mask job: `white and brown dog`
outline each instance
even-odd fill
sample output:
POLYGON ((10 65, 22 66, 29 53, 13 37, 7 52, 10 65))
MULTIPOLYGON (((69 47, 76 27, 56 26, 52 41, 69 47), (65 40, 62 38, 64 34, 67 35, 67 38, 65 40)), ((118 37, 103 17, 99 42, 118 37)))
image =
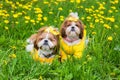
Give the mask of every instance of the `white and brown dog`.
POLYGON ((82 53, 84 49, 85 45, 85 43, 86 31, 85 31, 83 23, 79 20, 79 18, 78 13, 70 13, 69 15, 62 24, 61 27, 61 32, 60 30, 61 35, 60 42, 60 50, 61 60, 67 59, 68 57, 72 55, 77 58, 81 58, 82 57, 82 53))
POLYGON ((34 60, 36 60, 42 62, 52 62, 56 54, 58 54, 59 46, 59 33, 57 29, 52 27, 42 27, 44 28, 40 28, 38 31, 38 33, 31 35, 31 37, 27 39, 28 44, 29 43, 26 47, 26 50, 31 52, 32 55, 34 60))

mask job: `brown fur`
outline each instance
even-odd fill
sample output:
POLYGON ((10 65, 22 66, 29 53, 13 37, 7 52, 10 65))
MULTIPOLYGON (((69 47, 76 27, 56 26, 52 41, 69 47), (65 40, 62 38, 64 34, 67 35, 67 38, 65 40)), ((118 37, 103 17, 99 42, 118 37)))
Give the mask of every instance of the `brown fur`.
MULTIPOLYGON (((66 33, 65 32, 66 27, 70 25, 71 21, 68 21, 67 19, 62 23, 60 32, 62 37, 65 38, 66 37, 66 33)), ((83 34, 84 28, 84 24, 83 26, 82 21, 78 20, 76 23, 81 32, 80 31, 79 38, 82 39, 84 34, 84 32, 83 34)))

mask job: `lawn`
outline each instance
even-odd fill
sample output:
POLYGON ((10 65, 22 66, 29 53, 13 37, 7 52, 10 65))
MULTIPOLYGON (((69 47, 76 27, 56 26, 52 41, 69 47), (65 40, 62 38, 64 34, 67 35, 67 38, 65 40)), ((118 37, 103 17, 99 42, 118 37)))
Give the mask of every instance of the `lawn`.
POLYGON ((0 80, 120 80, 120 25, 120 1, 118 0, 0 0, 0 80), (30 55, 30 53, 26 52, 25 48, 26 44, 26 40, 30 35, 34 33, 41 27, 48 25, 48 26, 52 25, 60 29, 60 27, 65 18, 67 17, 70 12, 78 12, 79 16, 79 18, 84 24, 87 31, 87 38, 89 39, 89 43, 85 49, 83 53, 84 54, 82 58, 78 59, 68 60, 61 63, 56 59, 52 64, 42 64, 39 62, 34 61, 30 55))

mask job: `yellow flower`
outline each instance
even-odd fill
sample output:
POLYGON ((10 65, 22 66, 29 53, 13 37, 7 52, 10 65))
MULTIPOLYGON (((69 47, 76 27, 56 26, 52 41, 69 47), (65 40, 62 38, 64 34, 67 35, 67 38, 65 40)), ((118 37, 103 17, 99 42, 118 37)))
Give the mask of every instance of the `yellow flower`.
POLYGON ((53 14, 52 10, 51 12, 50 10, 49 14, 53 14))
POLYGON ((116 28, 119 28, 118 25, 113 26, 116 28))
POLYGON ((35 20, 31 19, 30 22, 35 23, 35 20))
POLYGON ((89 16, 87 16, 87 20, 90 20, 92 18, 89 16))
POLYGON ((99 22, 99 19, 95 19, 95 22, 99 22))
POLYGON ((16 49, 16 46, 9 46, 13 49, 16 49))
POLYGON ((39 80, 43 80, 42 75, 41 77, 40 75, 39 80))
POLYGON ((60 20, 63 21, 64 20, 64 16, 60 16, 60 20))
POLYGON ((29 23, 29 21, 25 21, 25 23, 29 23))
POLYGON ((43 19, 40 17, 38 17, 37 20, 40 21, 43 19))
POLYGON ((14 54, 10 54, 9 57, 12 58, 16 58, 16 54, 12 53, 14 54))
POLYGON ((4 20, 4 23, 8 24, 10 22, 8 20, 4 20))
POLYGON ((113 13, 113 11, 112 10, 108 10, 109 13, 113 13))
POLYGON ((50 3, 46 1, 42 2, 45 4, 49 4, 50 3))
POLYGON ((30 20, 30 17, 28 16, 23 17, 28 20, 30 20))
POLYGON ((48 20, 47 17, 43 17, 43 20, 46 21, 48 20))
POLYGON ((13 14, 13 17, 16 18, 18 17, 18 14, 13 14))
POLYGON ((76 0, 70 0, 71 4, 72 3, 76 0))
POLYGON ((8 30, 9 29, 6 25, 5 28, 5 30, 8 30))
POLYGON ((92 32, 93 35, 97 34, 95 33, 97 32, 92 32))
POLYGON ((112 29, 111 28, 108 24, 104 24, 103 26, 108 29, 112 29))
POLYGON ((34 8, 36 14, 37 13, 42 13, 42 10, 39 8, 34 8))
POLYGON ((43 21, 42 23, 41 21, 40 25, 44 25, 43 21))
POLYGON ((94 27, 93 23, 90 23, 90 28, 94 28, 94 27))
POLYGON ((64 9, 61 7, 59 7, 58 10, 61 11, 64 9))
POLYGON ((81 16, 81 20, 84 20, 86 18, 82 17, 81 16))
POLYGON ((80 3, 80 0, 76 0, 76 3, 80 3))
POLYGON ((42 17, 42 14, 39 14, 36 16, 41 17, 42 17))
POLYGON ((112 41, 113 40, 112 36, 109 36, 108 39, 108 41, 112 41))
POLYGON ((18 21, 14 22, 17 24, 18 24, 18 21))
POLYGON ((115 6, 111 6, 111 8, 115 10, 117 8, 115 6))
POLYGON ((71 10, 69 10, 69 12, 74 12, 71 10))

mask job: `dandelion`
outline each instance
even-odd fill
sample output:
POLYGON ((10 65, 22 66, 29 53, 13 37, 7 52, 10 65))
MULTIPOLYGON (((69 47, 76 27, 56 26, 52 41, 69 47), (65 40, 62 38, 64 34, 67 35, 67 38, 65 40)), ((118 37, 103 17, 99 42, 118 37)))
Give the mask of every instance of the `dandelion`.
POLYGON ((9 20, 4 20, 4 23, 8 24, 9 22, 9 20))
POLYGON ((47 13, 52 14, 54 13, 51 11, 47 13))
POLYGON ((39 80, 43 80, 42 75, 41 77, 40 75, 39 80))
POLYGON ((74 12, 71 10, 69 10, 69 12, 74 12))
POLYGON ((37 20, 40 21, 43 19, 40 17, 38 17, 37 20))
POLYGON ((60 20, 63 21, 64 20, 64 16, 60 16, 60 20))
POLYGON ((18 14, 13 14, 13 17, 16 18, 18 17, 18 14))
POLYGON ((90 23, 90 28, 94 28, 94 27, 93 23, 90 23))
POLYGON ((43 21, 42 23, 41 21, 40 25, 44 25, 43 21))
POLYGON ((40 17, 44 16, 41 14, 36 15, 39 17, 40 17))
POLYGON ((14 22, 17 24, 18 24, 18 21, 14 22))
POLYGON ((5 30, 8 30, 9 29, 6 25, 5 28, 5 30))
POLYGON ((110 36, 106 39, 108 39, 108 41, 112 41, 113 40, 112 36, 110 36))
POLYGON ((73 1, 75 0, 70 0, 71 3, 75 2, 73 1))
POLYGON ((29 23, 29 21, 25 21, 25 23, 29 23))
POLYGON ((108 24, 104 24, 103 26, 108 29, 112 29, 111 28, 108 24))
POLYGON ((16 59, 16 54, 12 53, 14 54, 10 54, 9 57, 14 59, 15 57, 16 59))
POLYGON ((99 22, 99 19, 95 19, 95 22, 99 22))
POLYGON ((11 48, 15 50, 16 48, 16 46, 10 46, 11 48))
POLYGON ((59 7, 58 10, 61 11, 64 9, 61 7, 59 7))
POLYGON ((46 21, 48 20, 47 17, 43 17, 43 20, 46 21))
POLYGON ((46 1, 42 2, 45 4, 49 4, 50 3, 46 1))
POLYGON ((95 33, 97 32, 92 32, 93 35, 97 34, 95 33))
POLYGON ((89 16, 87 16, 87 20, 90 20, 92 18, 89 16))
POLYGON ((109 13, 113 13, 113 11, 112 10, 108 10, 109 13))
POLYGON ((118 25, 113 26, 116 28, 119 28, 118 25))
POLYGON ((81 20, 84 20, 86 18, 82 17, 81 16, 81 20))
POLYGON ((76 4, 77 2, 79 5, 80 1, 81 0, 76 0, 76 4))
POLYGON ((27 20, 30 20, 30 17, 28 16, 23 17, 27 20))

